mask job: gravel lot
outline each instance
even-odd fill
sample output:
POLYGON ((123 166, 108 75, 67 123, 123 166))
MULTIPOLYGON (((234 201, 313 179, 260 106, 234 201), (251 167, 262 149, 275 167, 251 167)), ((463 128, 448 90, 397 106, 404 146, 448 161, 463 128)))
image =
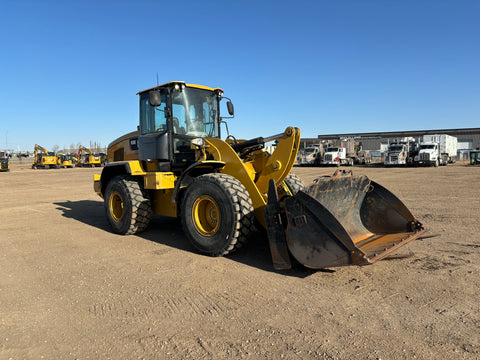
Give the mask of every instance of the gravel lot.
MULTIPOLYGON (((436 168, 397 168, 353 167, 354 174, 365 174, 397 195, 420 221, 437 237, 414 241, 389 259, 364 267, 355 266, 314 271, 301 268, 284 272, 273 271, 266 239, 258 236, 238 253, 226 258, 211 258, 194 253, 176 220, 155 217, 147 231, 138 236, 121 236, 111 233, 104 215, 103 202, 93 191, 93 174, 102 170, 85 168, 34 170, 26 160, 22 163, 12 163, 10 173, 0 173, 2 196, 0 211, 0 359, 229 359, 480 359, 480 168, 459 164, 436 168)), ((308 184, 317 176, 334 173, 332 168, 295 168, 294 172, 308 184)))

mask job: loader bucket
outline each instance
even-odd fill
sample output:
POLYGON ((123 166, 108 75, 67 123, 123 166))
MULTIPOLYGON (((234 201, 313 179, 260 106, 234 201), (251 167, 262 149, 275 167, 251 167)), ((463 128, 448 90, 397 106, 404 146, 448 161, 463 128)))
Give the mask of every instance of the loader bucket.
MULTIPOLYGON (((388 190, 364 176, 355 176, 350 172, 337 171, 333 176, 319 178, 304 192, 300 192, 284 200, 284 214, 283 224, 286 246, 295 260, 309 268, 321 268, 350 265, 364 265, 373 263, 388 256, 407 243, 420 237, 425 231, 422 226, 400 200, 388 190)), ((267 214, 272 207, 269 190, 269 201, 266 212, 267 228, 271 250, 282 249, 281 242, 278 237, 274 240, 270 235, 272 227, 276 226, 278 235, 278 224, 272 224, 272 216, 267 214)), ((277 252, 272 251, 275 269, 289 268, 288 260, 275 258, 277 252)))

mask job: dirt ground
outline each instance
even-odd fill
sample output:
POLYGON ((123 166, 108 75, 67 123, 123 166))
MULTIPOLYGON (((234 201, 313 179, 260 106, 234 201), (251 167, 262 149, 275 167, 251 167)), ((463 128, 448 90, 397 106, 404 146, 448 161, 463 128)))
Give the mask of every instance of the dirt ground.
MULTIPOLYGON (((103 201, 93 192, 93 175, 102 169, 67 169, 35 170, 24 160, 23 164, 12 164, 10 173, 0 173, 1 197, 0 220, 0 359, 223 359, 227 358, 278 359, 480 359, 480 168, 458 164, 435 168, 352 168, 356 174, 365 174, 397 195, 436 237, 415 241, 401 249, 394 257, 366 267, 355 266, 315 271, 302 268, 283 272, 273 271, 266 239, 258 237, 238 253, 226 258, 210 258, 195 253, 183 235, 179 222, 155 216, 147 231, 138 236, 119 236, 111 232, 104 214, 103 201)), ((295 168, 294 172, 308 184, 317 176, 334 173, 332 168, 295 168)))

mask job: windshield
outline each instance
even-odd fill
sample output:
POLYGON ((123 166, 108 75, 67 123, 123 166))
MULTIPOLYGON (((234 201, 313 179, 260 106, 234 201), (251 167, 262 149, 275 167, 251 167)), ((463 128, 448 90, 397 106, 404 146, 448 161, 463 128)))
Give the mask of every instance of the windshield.
POLYGON ((337 152, 340 150, 336 147, 331 147, 333 148, 329 148, 328 147, 327 152, 337 152))
POLYGON ((435 149, 435 145, 433 144, 429 144, 431 145, 420 145, 420 149, 422 150, 425 149, 435 149))
POLYGON ((403 146, 399 145, 393 145, 391 146, 390 147, 390 151, 401 151, 403 150, 403 146))
POLYGON ((313 148, 305 148, 304 151, 305 154, 310 154, 314 152, 316 150, 313 148))
POLYGON ((211 91, 200 89, 187 87, 182 92, 174 92, 172 98, 172 104, 174 132, 178 134, 183 134, 198 137, 219 137, 218 116, 218 103, 216 94, 211 91))

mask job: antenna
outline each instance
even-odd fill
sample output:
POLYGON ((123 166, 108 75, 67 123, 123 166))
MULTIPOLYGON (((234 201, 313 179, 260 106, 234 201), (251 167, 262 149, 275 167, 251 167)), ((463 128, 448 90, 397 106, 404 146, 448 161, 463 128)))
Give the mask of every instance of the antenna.
POLYGON ((157 77, 157 86, 159 86, 159 82, 158 71, 156 75, 157 77))

